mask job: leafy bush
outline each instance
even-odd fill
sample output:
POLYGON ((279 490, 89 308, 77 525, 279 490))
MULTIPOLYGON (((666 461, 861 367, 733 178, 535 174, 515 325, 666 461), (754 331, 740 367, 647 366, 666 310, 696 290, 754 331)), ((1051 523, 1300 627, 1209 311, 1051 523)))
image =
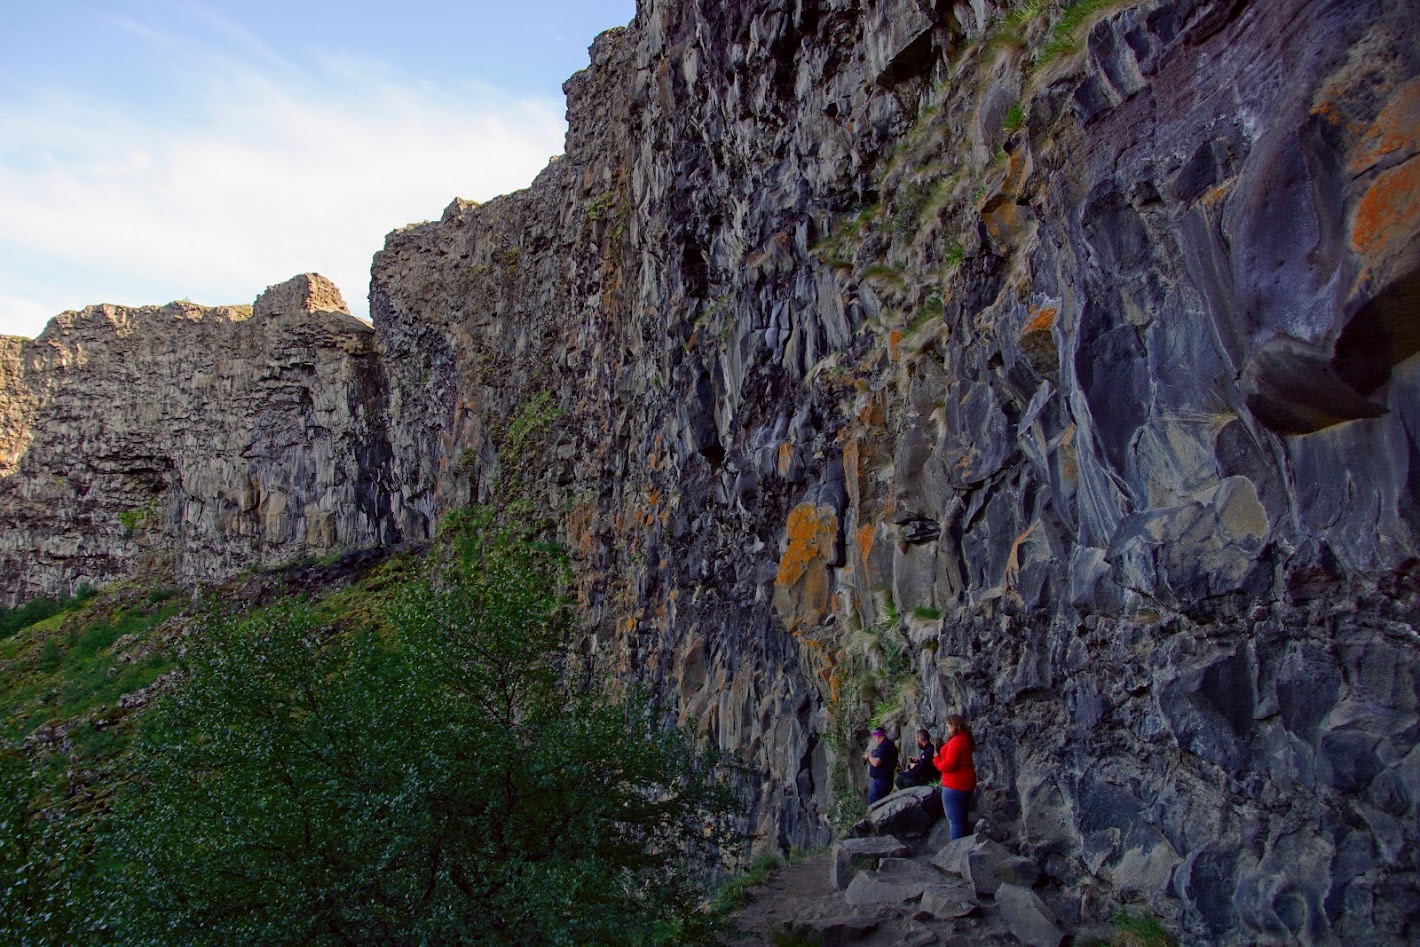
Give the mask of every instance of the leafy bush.
POLYGON ((47 811, 35 802, 44 800, 47 785, 24 752, 15 749, 0 748, 0 881, 0 936, 5 942, 21 944, 83 942, 94 927, 86 920, 92 903, 92 861, 85 855, 85 834, 73 809, 62 807, 47 811))
POLYGON ((302 603, 284 604, 237 621, 213 616, 185 655, 187 684, 149 713, 138 749, 138 782, 119 804, 119 853, 128 865, 116 929, 135 942, 273 943, 652 942, 694 931, 707 859, 718 860, 734 840, 727 827, 734 800, 709 759, 696 754, 679 732, 662 730, 656 709, 637 693, 617 700, 574 686, 562 660, 570 621, 559 590, 566 564, 561 553, 517 529, 500 529, 482 512, 470 512, 442 531, 431 574, 404 587, 391 611, 388 641, 371 632, 345 636, 302 603))

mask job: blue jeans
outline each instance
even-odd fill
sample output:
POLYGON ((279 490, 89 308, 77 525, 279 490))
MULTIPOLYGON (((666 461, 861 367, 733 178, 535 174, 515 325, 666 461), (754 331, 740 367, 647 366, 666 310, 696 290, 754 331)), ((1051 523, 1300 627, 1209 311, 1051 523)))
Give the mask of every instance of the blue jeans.
POLYGON ((950 833, 950 840, 954 841, 966 835, 966 821, 972 793, 959 791, 943 786, 941 790, 941 796, 944 812, 949 825, 950 833))
POLYGON ((868 806, 870 806, 888 795, 892 789, 892 780, 888 777, 882 778, 869 778, 868 806))

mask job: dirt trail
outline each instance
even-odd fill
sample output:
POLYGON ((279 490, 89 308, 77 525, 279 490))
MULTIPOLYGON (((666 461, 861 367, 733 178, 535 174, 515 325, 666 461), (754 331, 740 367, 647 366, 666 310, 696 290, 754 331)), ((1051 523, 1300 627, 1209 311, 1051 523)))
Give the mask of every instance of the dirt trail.
POLYGON ((1012 820, 995 825, 985 817, 976 820, 972 834, 953 841, 933 789, 925 787, 898 791, 873 806, 866 817, 830 849, 779 869, 763 883, 746 891, 750 901, 730 918, 732 928, 719 943, 760 947, 782 943, 886 947, 900 944, 909 947, 1028 944, 1055 947, 1063 942, 1090 943, 1109 940, 1111 932, 1085 919, 1079 891, 1064 886, 1024 852, 1019 822, 1012 820))
MULTIPOLYGON (((732 930, 719 943, 728 947, 767 947, 774 944, 774 933, 795 933, 808 938, 805 942, 860 945, 864 947, 910 947, 986 945, 1020 945, 1020 941, 1012 936, 1005 921, 987 900, 970 916, 947 920, 923 915, 906 906, 852 906, 830 883, 831 852, 822 852, 779 870, 763 885, 748 889, 751 901, 731 918, 732 930)), ((914 860, 925 862, 928 852, 922 851, 914 860)))
POLYGON ((734 931, 723 940, 724 944, 761 946, 773 944, 772 931, 783 928, 821 899, 834 893, 829 884, 830 852, 824 851, 777 870, 764 885, 748 889, 752 901, 733 916, 734 931))

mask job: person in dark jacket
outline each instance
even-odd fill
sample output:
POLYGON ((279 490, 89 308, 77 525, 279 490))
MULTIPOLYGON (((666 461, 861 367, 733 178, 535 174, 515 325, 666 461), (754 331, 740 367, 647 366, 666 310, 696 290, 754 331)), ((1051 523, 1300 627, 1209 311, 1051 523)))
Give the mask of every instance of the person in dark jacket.
POLYGON ((878 727, 872 731, 873 746, 862 757, 869 766, 869 785, 868 802, 869 806, 888 795, 892 789, 892 782, 898 766, 898 749, 882 728, 878 727))
POLYGON ((933 762, 935 748, 928 730, 920 728, 916 734, 917 755, 908 759, 909 768, 897 776, 896 786, 901 789, 919 786, 936 784, 939 774, 933 762))
POLYGON ((973 761, 974 740, 963 716, 953 714, 946 717, 946 739, 933 761, 941 776, 941 795, 946 818, 950 828, 950 840, 955 840, 966 835, 966 820, 970 805, 972 793, 976 787, 976 777, 973 761))

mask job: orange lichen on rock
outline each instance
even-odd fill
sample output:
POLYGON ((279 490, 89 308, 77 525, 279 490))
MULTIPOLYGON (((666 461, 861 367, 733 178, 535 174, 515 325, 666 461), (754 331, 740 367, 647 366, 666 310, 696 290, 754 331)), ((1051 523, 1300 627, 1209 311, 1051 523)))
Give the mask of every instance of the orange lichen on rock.
POLYGON ((597 512, 595 503, 591 501, 575 503, 568 514, 567 531, 569 543, 575 554, 575 558, 582 560, 590 558, 595 548, 597 540, 592 528, 597 512))
POLYGON ((863 561, 867 562, 871 555, 874 545, 876 529, 874 524, 868 524, 858 528, 855 535, 856 543, 863 561))
POLYGON ((871 467, 876 461, 876 452, 871 443, 861 436, 849 436, 844 443, 843 456, 846 488, 850 504, 855 507, 861 507, 870 492, 871 467))
POLYGON ((1012 202, 1005 202, 983 212, 983 222, 989 235, 998 246, 1004 249, 1012 249, 1022 242, 1023 236, 1034 218, 1022 205, 1012 202))
POLYGON ((1392 249, 1401 249, 1420 229, 1420 159, 1413 158, 1378 175, 1356 208, 1351 238, 1353 248, 1368 257, 1384 256, 1392 249))
POLYGON ((1197 204, 1206 207, 1213 207, 1222 201, 1231 190, 1231 185, 1227 182, 1215 186, 1207 191, 1198 199, 1197 204))
POLYGON ((1408 157, 1420 152, 1420 77, 1407 83, 1388 101, 1374 121, 1361 136, 1348 164, 1348 170, 1353 174, 1359 174, 1374 166, 1397 151, 1408 157))
POLYGON ((792 465, 794 457, 794 448, 793 444, 788 442, 781 444, 778 453, 778 471, 781 477, 787 475, 792 465))
POLYGON ((838 519, 833 508, 805 503, 794 508, 789 515, 786 527, 787 542, 776 577, 776 586, 784 587, 796 584, 816 561, 825 561, 832 556, 832 547, 838 536, 838 519))
POLYGON ((1345 121, 1345 117, 1334 101, 1324 100, 1314 105, 1310 111, 1313 115, 1319 116, 1334 125, 1340 125, 1345 121))
POLYGON ((902 329, 894 329, 889 332, 887 340, 888 350, 889 360, 896 363, 899 359, 899 350, 903 335, 902 329))
POLYGON ((1058 353, 1053 334, 1059 311, 1056 306, 1042 307, 1038 312, 1032 307, 1033 317, 1021 330, 1018 342, 1021 349, 1027 356, 1038 372, 1045 374, 1058 368, 1058 353))
POLYGON ((833 508, 804 502, 791 511, 786 526, 786 542, 775 580, 774 606, 786 628, 797 634, 818 624, 828 612, 830 605, 829 570, 839 535, 838 517, 833 508))
POLYGON ((1058 308, 1053 306, 1046 306, 1037 311, 1031 306, 1031 311, 1035 313, 1033 317, 1022 330, 1022 335, 1040 332, 1050 332, 1055 325, 1058 315, 1058 308))
POLYGON ((863 425, 871 428, 882 427, 885 423, 886 417, 884 395, 880 392, 867 399, 858 412, 857 419, 863 425))

